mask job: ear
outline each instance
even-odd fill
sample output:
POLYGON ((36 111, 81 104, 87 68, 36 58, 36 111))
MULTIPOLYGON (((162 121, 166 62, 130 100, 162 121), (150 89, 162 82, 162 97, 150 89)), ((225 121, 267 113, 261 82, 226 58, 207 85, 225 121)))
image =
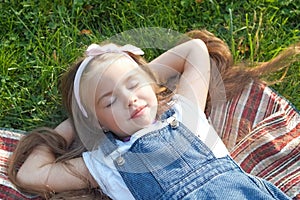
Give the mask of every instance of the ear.
POLYGON ((109 131, 109 129, 105 128, 107 127, 101 126, 102 129, 104 133, 110 132, 109 131))
POLYGON ((100 126, 104 133, 110 132, 109 131, 109 129, 102 125, 98 119, 98 122, 100 126))

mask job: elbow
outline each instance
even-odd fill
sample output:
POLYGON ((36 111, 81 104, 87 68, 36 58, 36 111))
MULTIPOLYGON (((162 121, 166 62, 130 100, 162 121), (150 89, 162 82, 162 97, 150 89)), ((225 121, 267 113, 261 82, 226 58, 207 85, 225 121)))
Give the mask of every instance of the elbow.
POLYGON ((12 157, 10 157, 8 169, 7 171, 10 182, 14 184, 20 191, 28 193, 37 194, 42 194, 46 191, 46 187, 42 187, 40 186, 44 184, 40 184, 44 182, 43 177, 44 176, 40 176, 41 174, 40 170, 34 163, 30 163, 26 161, 25 162, 21 164, 19 159, 18 158, 20 157, 14 157, 16 156, 14 153, 12 157))
POLYGON ((49 152, 47 152, 47 148, 42 146, 36 147, 25 161, 19 168, 18 170, 15 174, 15 179, 16 185, 20 187, 23 190, 32 193, 36 193, 38 194, 43 193, 50 190, 47 187, 47 182, 48 176, 53 164, 54 160, 54 156, 49 152))
POLYGON ((201 50, 207 53, 208 53, 208 50, 206 45, 204 41, 200 39, 192 39, 191 41, 193 49, 194 50, 198 51, 201 50))
POLYGON ((36 169, 32 168, 32 170, 24 169, 22 166, 16 174, 15 179, 15 183, 18 188, 23 191, 26 192, 37 194, 43 194, 43 193, 48 191, 46 183, 45 173, 40 169, 36 169))

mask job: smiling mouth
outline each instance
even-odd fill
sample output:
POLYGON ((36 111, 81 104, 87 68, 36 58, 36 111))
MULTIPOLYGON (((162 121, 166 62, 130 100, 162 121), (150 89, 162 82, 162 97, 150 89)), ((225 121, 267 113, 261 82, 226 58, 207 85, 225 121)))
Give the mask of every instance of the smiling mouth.
POLYGON ((144 110, 147 106, 146 105, 144 106, 139 107, 132 113, 130 118, 133 119, 138 117, 142 115, 144 110))

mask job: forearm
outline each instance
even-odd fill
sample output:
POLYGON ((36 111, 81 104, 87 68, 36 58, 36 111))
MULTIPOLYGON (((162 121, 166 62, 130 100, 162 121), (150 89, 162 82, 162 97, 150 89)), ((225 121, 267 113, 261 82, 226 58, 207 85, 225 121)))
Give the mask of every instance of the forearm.
POLYGON ((35 147, 22 165, 18 171, 17 176, 17 182, 25 188, 34 188, 34 190, 41 191, 46 191, 48 190, 47 186, 47 182, 46 180, 49 173, 49 171, 46 166, 55 161, 55 156, 50 153, 50 149, 44 145, 40 145, 40 146, 35 147))
POLYGON ((157 73, 161 79, 167 79, 176 75, 181 74, 189 67, 199 68, 197 69, 200 73, 203 69, 203 73, 207 68, 209 69, 211 65, 203 65, 203 60, 207 60, 208 54, 206 46, 202 40, 198 39, 193 39, 177 46, 169 50, 150 62, 150 66, 152 70, 157 73))
POLYGON ((58 192, 81 189, 89 187, 87 181, 89 181, 92 185, 96 186, 96 184, 91 177, 82 159, 82 158, 71 159, 65 163, 61 162, 55 163, 55 157, 51 151, 48 147, 44 145, 40 145, 35 148, 22 165, 19 170, 17 174, 17 181, 25 188, 31 188, 36 191, 45 192, 53 191, 58 192), (86 177, 86 180, 83 180, 82 177, 86 177))
POLYGON ((63 137, 66 141, 68 146, 71 144, 74 139, 75 131, 71 121, 71 119, 66 119, 66 120, 60 123, 55 129, 56 132, 63 137))

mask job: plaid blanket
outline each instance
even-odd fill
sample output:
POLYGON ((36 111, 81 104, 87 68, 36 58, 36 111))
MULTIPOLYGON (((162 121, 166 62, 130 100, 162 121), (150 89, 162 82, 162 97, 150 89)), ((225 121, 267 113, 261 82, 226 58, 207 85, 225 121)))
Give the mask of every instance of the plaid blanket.
POLYGON ((18 200, 29 199, 36 200, 41 199, 40 197, 27 195, 22 193, 18 191, 14 185, 10 182, 7 176, 8 161, 9 157, 12 153, 16 147, 17 143, 22 136, 24 134, 20 131, 13 130, 15 131, 5 129, 1 129, 0 132, 0 199, 7 200, 18 200))
MULTIPOLYGON (((232 156, 246 172, 266 179, 272 182, 284 192, 295 200, 300 198, 300 113, 285 99, 265 85, 262 84, 252 83, 243 92, 226 104, 213 108, 210 115, 210 120, 228 148, 232 156)), ((41 199, 41 197, 29 196, 21 193, 15 187, 7 178, 7 162, 9 157, 15 148, 23 133, 14 130, 0 129, 0 199, 10 200, 41 199)))
POLYGON ((244 91, 229 102, 223 105, 213 108, 210 117, 212 123, 229 150, 233 158, 246 172, 268 180, 273 183, 289 196, 295 199, 300 199, 300 113, 295 109, 291 103, 264 84, 251 83, 244 91))

